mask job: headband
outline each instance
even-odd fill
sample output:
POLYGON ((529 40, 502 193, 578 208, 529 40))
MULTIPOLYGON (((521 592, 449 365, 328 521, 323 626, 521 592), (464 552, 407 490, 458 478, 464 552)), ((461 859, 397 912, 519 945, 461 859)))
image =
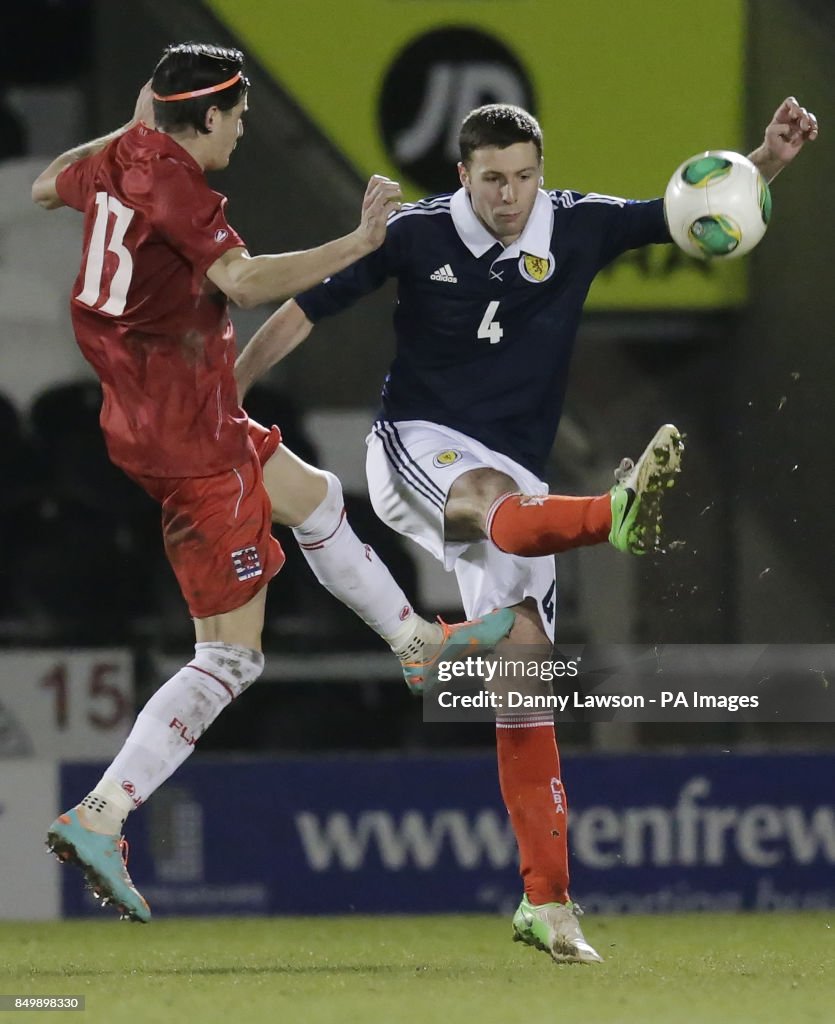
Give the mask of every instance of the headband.
POLYGON ((242 71, 238 71, 234 76, 227 80, 216 85, 196 90, 184 92, 166 96, 159 95, 155 92, 152 94, 154 99, 158 101, 165 102, 177 101, 191 99, 218 92, 224 90, 242 79, 242 71))

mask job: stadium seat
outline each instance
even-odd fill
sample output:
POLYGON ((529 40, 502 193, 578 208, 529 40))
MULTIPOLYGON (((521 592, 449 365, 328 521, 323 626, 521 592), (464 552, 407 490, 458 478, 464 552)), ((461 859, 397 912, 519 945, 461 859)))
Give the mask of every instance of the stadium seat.
POLYGON ((19 586, 27 615, 38 623, 38 630, 53 630, 55 637, 91 643, 111 643, 129 638, 135 631, 135 620, 152 614, 152 587, 150 569, 160 548, 158 508, 142 491, 109 461, 98 421, 102 395, 97 381, 85 380, 58 385, 38 395, 29 412, 32 440, 42 471, 43 481, 28 529, 31 535, 30 569, 21 567, 19 586))
POLYGON ((245 410, 252 419, 266 427, 276 425, 281 429, 283 443, 300 458, 314 465, 317 463, 318 455, 314 445, 304 430, 301 413, 297 405, 285 390, 269 382, 259 382, 248 391, 243 404, 245 410))

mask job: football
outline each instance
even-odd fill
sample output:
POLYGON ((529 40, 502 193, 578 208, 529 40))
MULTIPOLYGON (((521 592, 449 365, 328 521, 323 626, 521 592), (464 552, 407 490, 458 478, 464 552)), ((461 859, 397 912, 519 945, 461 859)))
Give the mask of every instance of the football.
POLYGON ((702 259, 739 257, 751 251, 764 236, 771 214, 771 197, 768 184, 753 163, 746 157, 731 151, 715 150, 695 155, 682 163, 671 177, 664 196, 664 208, 668 226, 674 242, 687 254, 702 259))

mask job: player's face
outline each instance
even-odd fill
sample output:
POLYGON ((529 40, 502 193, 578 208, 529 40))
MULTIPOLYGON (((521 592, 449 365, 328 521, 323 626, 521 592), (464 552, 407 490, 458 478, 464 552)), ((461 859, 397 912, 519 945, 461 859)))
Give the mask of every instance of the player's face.
POLYGON ((536 199, 542 172, 542 164, 534 142, 519 142, 505 148, 487 147, 474 150, 468 164, 458 163, 460 181, 469 194, 473 210, 486 229, 505 245, 511 245, 524 230, 536 199))
POLYGON ((211 161, 207 169, 214 170, 222 169, 228 166, 232 153, 244 131, 244 125, 243 118, 248 109, 246 93, 242 99, 236 106, 226 111, 216 110, 211 122, 212 154, 211 161))

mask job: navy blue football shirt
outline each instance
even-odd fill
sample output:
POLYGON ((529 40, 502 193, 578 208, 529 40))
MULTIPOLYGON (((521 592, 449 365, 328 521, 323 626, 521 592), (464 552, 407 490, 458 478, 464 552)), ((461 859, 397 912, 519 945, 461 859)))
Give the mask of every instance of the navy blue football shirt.
POLYGON ((505 249, 477 219, 465 190, 407 205, 389 219, 386 240, 379 249, 295 299, 312 323, 342 310, 392 277, 399 283, 394 319, 397 352, 382 389, 382 418, 391 421, 424 420, 453 428, 508 456, 541 477, 561 418, 569 366, 585 298, 595 275, 623 251, 652 243, 670 242, 661 200, 639 201, 559 190, 538 192, 528 223, 517 241, 505 249))

